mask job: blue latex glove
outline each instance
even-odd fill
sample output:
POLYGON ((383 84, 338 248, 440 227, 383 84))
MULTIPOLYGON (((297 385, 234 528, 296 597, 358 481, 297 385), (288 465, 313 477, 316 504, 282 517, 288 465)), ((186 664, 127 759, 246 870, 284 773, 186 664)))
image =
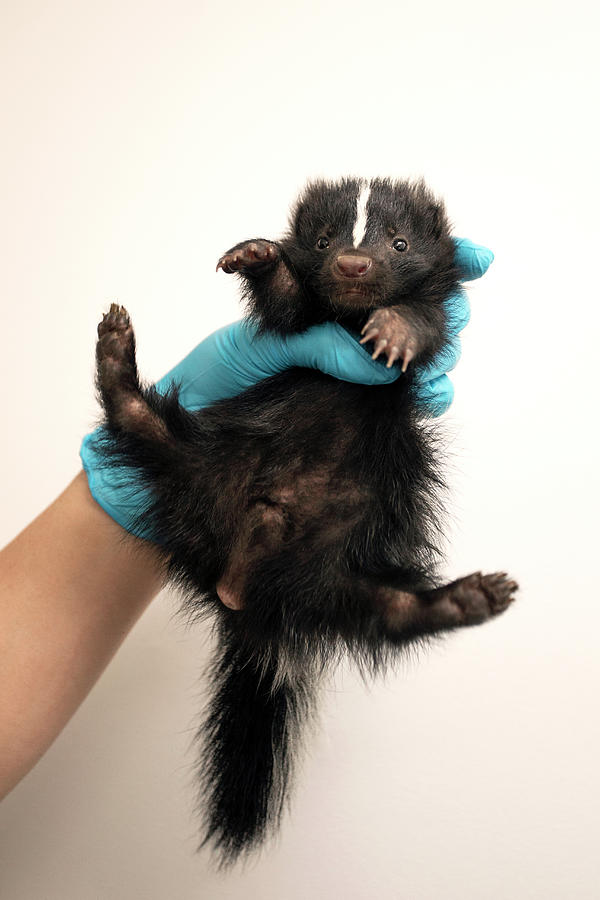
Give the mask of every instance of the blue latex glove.
MULTIPOLYGON (((416 379, 419 386, 418 398, 424 411, 435 417, 447 411, 454 397, 454 388, 446 373, 450 372, 456 365, 461 355, 461 348, 459 334, 468 324, 470 317, 470 306, 465 292, 461 289, 458 293, 450 297, 446 303, 447 318, 450 340, 433 361, 426 366, 417 366, 416 379)), ((493 261, 494 255, 491 250, 463 238, 455 238, 455 261, 462 273, 462 281, 471 281, 483 276, 493 261)))
MULTIPOLYGON (((255 327, 243 320, 218 330, 205 339, 156 384, 157 389, 164 393, 174 381, 180 385, 179 401, 189 410, 198 410, 218 400, 235 396, 260 381, 293 366, 315 368, 346 381, 371 385, 390 383, 402 375, 398 365, 388 369, 382 361, 373 361, 368 351, 358 343, 358 336, 353 336, 336 322, 314 326, 301 334, 284 337, 272 334, 257 335, 255 327)), ((145 537, 132 525, 144 505, 145 492, 132 480, 132 471, 105 468, 93 448, 93 432, 84 438, 80 453, 93 497, 111 517, 126 529, 145 537)), ((453 387, 446 373, 456 365, 460 355, 459 333, 469 321, 470 313, 466 294, 462 290, 447 300, 448 323, 451 341, 427 367, 417 367, 418 397, 425 413, 436 417, 447 410, 453 399, 453 387)), ((493 260, 493 252, 466 239, 455 239, 457 264, 463 273, 463 280, 468 281, 482 276, 493 260)))

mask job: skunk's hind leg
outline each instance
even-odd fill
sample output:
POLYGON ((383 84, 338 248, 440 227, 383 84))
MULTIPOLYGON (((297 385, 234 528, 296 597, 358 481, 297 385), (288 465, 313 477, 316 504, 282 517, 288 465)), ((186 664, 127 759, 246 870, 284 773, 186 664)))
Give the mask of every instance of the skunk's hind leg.
POLYGON ((98 340, 96 349, 97 371, 97 384, 109 424, 112 428, 136 433, 164 442, 169 436, 165 423, 149 406, 142 392, 139 380, 135 356, 135 339, 129 315, 124 307, 112 304, 108 313, 106 313, 98 327, 98 340))
POLYGON ((383 617, 389 633, 400 637, 404 634, 424 634, 480 624, 503 613, 514 600, 514 594, 518 589, 518 584, 505 573, 484 574, 477 572, 439 588, 415 592, 381 588, 378 595, 383 617))
POLYGON ((504 573, 484 574, 477 572, 438 588, 423 587, 423 575, 416 570, 401 570, 378 577, 356 574, 341 566, 329 550, 312 546, 308 555, 286 552, 285 547, 278 553, 256 564, 248 575, 242 607, 247 631, 264 640, 267 635, 278 635, 279 644, 302 649, 306 641, 316 655, 325 635, 346 644, 352 654, 357 651, 359 662, 365 648, 371 648, 377 653, 385 644, 402 645, 426 636, 484 623, 502 614, 513 603, 518 584, 504 573), (274 605, 272 597, 278 597, 280 601, 274 605))

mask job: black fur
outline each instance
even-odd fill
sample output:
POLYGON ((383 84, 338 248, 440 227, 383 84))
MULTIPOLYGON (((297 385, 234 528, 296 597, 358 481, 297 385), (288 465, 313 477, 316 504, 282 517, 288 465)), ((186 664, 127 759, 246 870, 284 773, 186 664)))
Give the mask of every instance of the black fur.
POLYGON ((250 317, 263 329, 289 334, 332 319, 357 332, 366 325, 365 341, 407 371, 392 385, 370 387, 343 382, 316 371, 296 368, 266 380, 239 396, 193 414, 180 407, 176 387, 165 397, 138 384, 132 328, 125 310, 114 306, 98 328, 98 384, 108 427, 97 443, 107 465, 131 466, 154 497, 139 522, 159 539, 171 579, 185 589, 187 612, 216 618, 218 649, 212 669, 213 694, 201 736, 205 746, 199 771, 206 822, 204 841, 213 844, 223 865, 259 844, 280 821, 302 724, 311 716, 320 675, 346 652, 369 674, 385 668, 406 647, 439 632, 484 621, 506 609, 517 586, 502 573, 484 576, 479 573, 438 588, 435 571, 440 547, 440 493, 442 486, 432 426, 426 424, 415 399, 411 361, 426 362, 435 356, 447 340, 444 302, 458 286, 454 249, 444 208, 422 183, 372 180, 365 240, 354 249, 352 231, 361 183, 357 179, 309 184, 293 212, 289 234, 277 243, 259 239, 237 245, 220 259, 218 268, 241 274, 250 317))

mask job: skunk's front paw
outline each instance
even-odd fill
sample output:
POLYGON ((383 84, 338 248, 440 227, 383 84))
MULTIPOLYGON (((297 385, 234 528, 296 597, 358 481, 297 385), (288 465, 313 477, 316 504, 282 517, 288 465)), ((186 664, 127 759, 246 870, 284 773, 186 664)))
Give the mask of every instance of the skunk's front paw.
POLYGON ((416 334, 410 324, 399 312, 392 308, 379 308, 373 312, 361 332, 364 336, 360 341, 361 345, 373 340, 375 344, 372 358, 376 359, 383 352, 387 357, 386 367, 390 368, 396 360, 402 359, 402 371, 405 372, 411 360, 416 356, 418 349, 416 334))
POLYGON ((241 243, 230 250, 219 259, 216 270, 222 269, 227 273, 241 272, 243 274, 259 274, 262 270, 271 266, 279 257, 279 248, 274 244, 266 240, 258 239, 241 243))

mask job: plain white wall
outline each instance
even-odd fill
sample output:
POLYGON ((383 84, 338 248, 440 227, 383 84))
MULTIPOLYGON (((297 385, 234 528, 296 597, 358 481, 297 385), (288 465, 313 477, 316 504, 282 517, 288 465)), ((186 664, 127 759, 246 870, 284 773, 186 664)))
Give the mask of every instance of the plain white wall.
POLYGON ((157 900, 168 897, 291 900, 329 897, 436 900, 585 900, 597 896, 599 805, 597 514, 597 298, 594 274, 599 246, 596 115, 597 16, 592 3, 520 2, 323 3, 74 2, 3 3, 1 23, 2 166, 2 444, 1 539, 8 540, 53 498, 78 470, 78 445, 97 415, 92 384, 95 325, 109 302, 119 300, 133 313, 143 375, 156 379, 208 332, 239 316, 235 283, 213 270, 220 252, 243 237, 280 234, 293 196, 309 176, 351 174, 424 175, 446 198, 457 232, 493 247, 497 262, 471 292, 473 313, 455 379, 456 399, 445 425, 453 435, 451 477, 454 493, 447 575, 506 567, 523 585, 518 603, 501 620, 453 637, 368 692, 352 673, 340 672, 324 698, 321 730, 313 740, 280 841, 252 866, 223 878, 211 872, 206 857, 195 855, 190 739, 200 700, 208 637, 199 629, 187 632, 175 616, 176 600, 165 592, 144 616, 82 708, 38 766, 5 801, 0 811, 0 891, 9 900, 157 900))

